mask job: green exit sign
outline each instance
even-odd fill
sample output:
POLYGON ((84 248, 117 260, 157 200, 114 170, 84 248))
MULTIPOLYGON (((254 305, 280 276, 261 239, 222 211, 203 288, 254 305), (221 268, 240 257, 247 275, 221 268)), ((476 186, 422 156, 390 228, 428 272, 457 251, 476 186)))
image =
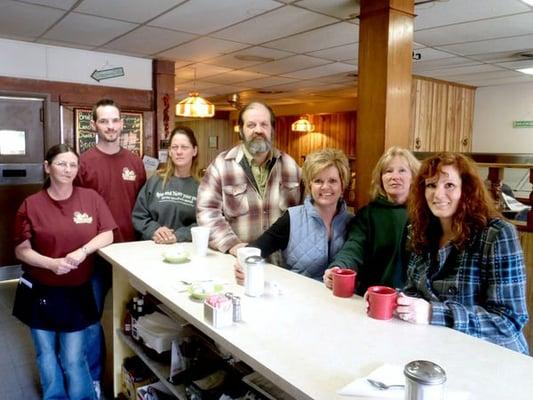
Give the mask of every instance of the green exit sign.
POLYGON ((533 120, 516 120, 514 121, 513 122, 513 128, 533 128, 533 120))

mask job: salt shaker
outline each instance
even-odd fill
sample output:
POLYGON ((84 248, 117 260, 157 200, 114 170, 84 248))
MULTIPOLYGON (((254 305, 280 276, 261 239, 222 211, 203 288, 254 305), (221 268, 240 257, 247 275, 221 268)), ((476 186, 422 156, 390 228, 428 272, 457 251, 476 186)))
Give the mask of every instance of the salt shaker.
POLYGON ((255 297, 263 295, 264 290, 264 277, 265 261, 263 257, 257 256, 250 256, 245 259, 246 270, 245 281, 245 294, 249 296, 255 297))
POLYGON ((404 374, 406 378, 405 400, 443 400, 443 386, 446 379, 446 374, 442 367, 430 361, 422 360, 418 360, 407 363, 404 369, 404 374))

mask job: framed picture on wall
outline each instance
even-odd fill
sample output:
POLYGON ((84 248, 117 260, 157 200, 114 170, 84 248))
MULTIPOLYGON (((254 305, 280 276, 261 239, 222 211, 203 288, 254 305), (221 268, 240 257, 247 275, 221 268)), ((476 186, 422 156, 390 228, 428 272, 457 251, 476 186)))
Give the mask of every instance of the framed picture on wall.
POLYGON ((209 136, 208 147, 210 148, 217 149, 218 147, 218 136, 209 136))
MULTIPOLYGON (((135 112, 122 112, 121 116, 124 122, 122 133, 119 138, 121 146, 133 152, 142 157, 143 153, 143 114, 135 112)), ((90 122, 92 117, 92 109, 75 108, 75 141, 76 151, 80 154, 92 147, 97 143, 97 133, 92 130, 90 122)))

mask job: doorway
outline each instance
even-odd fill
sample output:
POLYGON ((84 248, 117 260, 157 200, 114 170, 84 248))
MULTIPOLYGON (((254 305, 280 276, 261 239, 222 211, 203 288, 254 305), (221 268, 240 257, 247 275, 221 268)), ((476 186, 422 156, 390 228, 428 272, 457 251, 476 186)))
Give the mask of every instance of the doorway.
POLYGON ((29 195, 38 191, 42 186, 44 178, 43 164, 44 156, 44 98, 0 96, 0 248, 0 280, 9 278, 9 273, 12 269, 5 267, 17 267, 19 263, 15 257, 13 236, 15 215, 22 201, 29 195))

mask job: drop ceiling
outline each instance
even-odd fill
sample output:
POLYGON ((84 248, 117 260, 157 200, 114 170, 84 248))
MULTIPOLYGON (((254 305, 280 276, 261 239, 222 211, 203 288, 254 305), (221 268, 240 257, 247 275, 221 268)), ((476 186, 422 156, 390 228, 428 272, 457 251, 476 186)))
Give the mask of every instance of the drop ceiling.
MULTIPOLYGON (((240 102, 257 97, 274 104, 329 101, 333 97, 356 97, 359 0, 49 0, 0 0, 0 37, 31 42, 156 59, 173 60, 176 67, 176 98, 181 99, 192 89, 222 105, 229 106, 228 98, 234 93, 239 93, 240 102)), ((533 53, 533 8, 518 0, 416 0, 414 46, 421 59, 413 62, 413 74, 479 87, 532 82, 533 77, 514 71, 518 68, 533 67, 533 57, 523 57, 520 53, 533 53)))

